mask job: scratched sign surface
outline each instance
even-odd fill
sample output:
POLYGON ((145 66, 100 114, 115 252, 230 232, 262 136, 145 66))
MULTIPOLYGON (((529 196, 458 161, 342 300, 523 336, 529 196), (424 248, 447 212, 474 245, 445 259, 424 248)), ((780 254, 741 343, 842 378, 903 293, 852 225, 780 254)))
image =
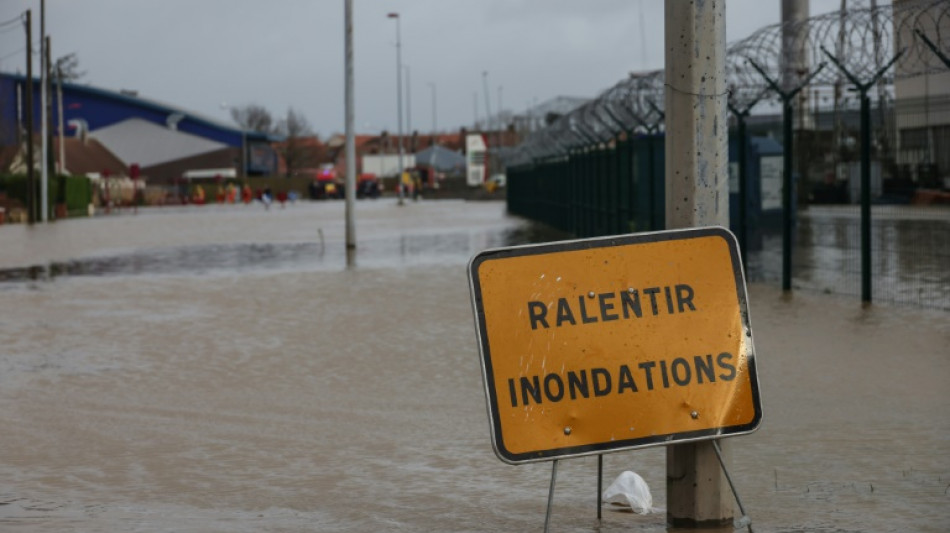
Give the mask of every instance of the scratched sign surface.
POLYGON ((745 286, 734 235, 719 227, 671 231, 488 250, 471 259, 469 273, 494 450, 501 460, 512 464, 753 432, 760 423, 761 412, 745 286))

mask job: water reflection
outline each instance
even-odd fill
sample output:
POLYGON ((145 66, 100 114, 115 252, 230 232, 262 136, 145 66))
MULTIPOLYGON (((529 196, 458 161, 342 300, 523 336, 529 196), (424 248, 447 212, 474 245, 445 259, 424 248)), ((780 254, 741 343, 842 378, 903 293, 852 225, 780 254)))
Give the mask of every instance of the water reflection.
POLYGON ((178 246, 139 250, 115 255, 90 257, 0 270, 0 282, 51 280, 61 277, 161 275, 199 275, 258 272, 279 270, 296 271, 334 271, 349 268, 379 268, 441 264, 463 264, 472 256, 483 249, 563 239, 568 236, 538 224, 524 224, 495 231, 454 232, 437 234, 402 234, 397 239, 379 238, 362 241, 350 259, 343 243, 325 241, 289 243, 244 243, 178 246))
MULTIPOLYGON (((872 216, 871 241, 872 298, 876 301, 887 301, 940 309, 950 309, 950 211, 919 211, 912 209, 876 208, 872 216)), ((799 215, 793 254, 793 289, 861 296, 861 248, 860 217, 857 208, 847 207, 811 208, 799 215)), ((750 280, 778 283, 782 275, 781 247, 781 233, 773 231, 763 234, 763 249, 750 252, 747 273, 750 280)))
MULTIPOLYGON (((0 269, 0 283, 47 280, 64 277, 162 275, 204 275, 283 271, 336 271, 352 268, 398 268, 431 265, 464 265, 472 255, 488 248, 568 239, 570 235, 539 224, 510 218, 502 224, 466 228, 450 224, 457 213, 449 207, 433 213, 425 231, 393 231, 392 221, 377 227, 376 232, 359 241, 355 254, 348 259, 343 241, 326 237, 320 228, 315 241, 281 242, 238 242, 211 244, 188 243, 132 249, 120 252, 0 269), (445 232, 430 229, 445 226, 445 232)), ((875 207, 872 228, 873 299, 950 310, 950 210, 892 209, 875 207)), ((858 208, 841 206, 833 207, 814 207, 799 213, 793 259, 793 289, 859 296, 861 291, 860 218, 858 208)), ((781 232, 765 230, 762 234, 762 248, 750 251, 745 267, 748 280, 778 284, 782 275, 781 232)), ((291 226, 283 225, 277 231, 287 231, 291 226)))

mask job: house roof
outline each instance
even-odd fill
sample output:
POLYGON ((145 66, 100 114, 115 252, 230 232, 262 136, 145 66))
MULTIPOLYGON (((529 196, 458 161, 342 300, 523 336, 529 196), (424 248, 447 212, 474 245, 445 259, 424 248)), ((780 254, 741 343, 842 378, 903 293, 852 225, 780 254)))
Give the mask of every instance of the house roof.
MULTIPOLYGON (((88 138, 84 140, 79 138, 64 138, 63 143, 65 155, 66 171, 71 174, 78 174, 101 173, 107 169, 111 175, 127 175, 127 166, 96 139, 88 138)), ((54 153, 59 153, 59 138, 54 138, 54 153)))
MULTIPOLYGON (((334 150, 343 148, 346 140, 345 135, 339 134, 335 134, 327 140, 326 145, 329 149, 334 150)), ((358 152, 362 146, 369 142, 370 142, 379 137, 378 135, 360 134, 355 134, 354 137, 355 145, 358 152)))
MULTIPOLYGON (((128 175, 128 167, 96 139, 64 138, 63 143, 63 150, 66 162, 66 173, 80 175, 78 174, 102 173, 106 171, 113 175, 128 175)), ((10 145, 0 148, 0 169, 8 170, 16 173, 26 171, 24 149, 24 145, 10 145)), ((60 141, 59 137, 54 137, 51 151, 58 156, 60 152, 60 141)), ((38 167, 41 156, 39 150, 34 150, 34 164, 38 167)))
POLYGON ((229 145, 182 131, 174 130, 161 126, 149 121, 136 118, 131 118, 90 132, 91 137, 100 141, 111 149, 119 159, 127 165, 137 163, 143 167, 156 165, 223 149, 229 145))
POLYGON ((436 170, 445 172, 465 167, 466 160, 464 156, 457 152, 439 145, 434 145, 420 151, 415 154, 416 165, 421 166, 434 167, 436 170))

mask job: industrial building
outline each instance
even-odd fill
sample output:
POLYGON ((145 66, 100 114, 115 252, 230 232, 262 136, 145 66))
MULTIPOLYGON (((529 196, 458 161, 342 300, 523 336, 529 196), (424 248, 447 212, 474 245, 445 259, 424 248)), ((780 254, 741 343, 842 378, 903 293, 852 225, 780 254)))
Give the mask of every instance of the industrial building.
MULTIPOLYGON (((54 83, 50 92, 49 132, 53 138, 50 144, 58 171, 74 174, 126 174, 136 164, 141 175, 151 183, 170 183, 189 173, 207 173, 225 176, 276 175, 278 158, 271 144, 276 138, 265 133, 250 131, 164 103, 141 97, 134 91, 111 91, 87 85, 70 83, 54 83), (96 168, 98 163, 106 160, 120 162, 123 168, 96 168), (101 155, 104 149, 111 157, 101 155)), ((26 144, 26 95, 29 85, 25 76, 0 72, 0 143, 7 161, 0 161, 6 170, 19 158, 21 168, 25 159, 24 150, 15 149, 26 144)), ((33 128, 34 142, 39 143, 41 128, 41 84, 34 78, 32 85, 33 128)), ((35 150, 35 159, 39 160, 39 150, 35 150)))

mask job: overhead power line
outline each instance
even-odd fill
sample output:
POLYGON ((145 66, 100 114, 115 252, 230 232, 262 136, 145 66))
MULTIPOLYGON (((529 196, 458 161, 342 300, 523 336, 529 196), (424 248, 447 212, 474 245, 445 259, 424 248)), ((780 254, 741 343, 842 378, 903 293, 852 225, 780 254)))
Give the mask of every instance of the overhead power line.
POLYGON ((12 52, 2 56, 0 56, 0 61, 2 61, 12 57, 20 55, 24 52, 25 52, 25 47, 20 47, 20 48, 12 52))
POLYGON ((4 21, 0 22, 0 28, 8 26, 12 26, 16 24, 21 24, 24 20, 24 15, 20 13, 20 15, 14 18, 4 21))

